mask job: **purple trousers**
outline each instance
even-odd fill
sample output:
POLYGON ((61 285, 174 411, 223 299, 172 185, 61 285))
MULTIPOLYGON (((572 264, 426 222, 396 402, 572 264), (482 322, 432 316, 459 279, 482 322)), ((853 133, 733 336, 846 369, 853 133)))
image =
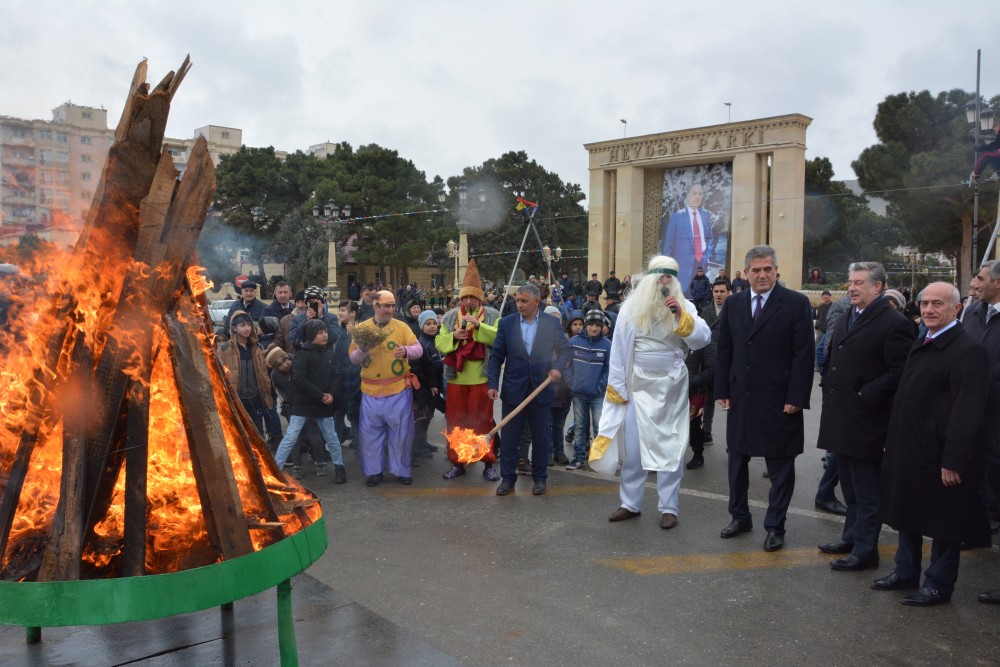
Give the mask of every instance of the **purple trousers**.
POLYGON ((360 411, 360 429, 356 432, 360 439, 359 445, 362 471, 365 476, 375 475, 383 472, 387 445, 388 447, 389 472, 398 477, 411 477, 411 453, 414 430, 414 422, 412 402, 412 391, 407 387, 400 393, 385 397, 375 397, 363 394, 360 411))

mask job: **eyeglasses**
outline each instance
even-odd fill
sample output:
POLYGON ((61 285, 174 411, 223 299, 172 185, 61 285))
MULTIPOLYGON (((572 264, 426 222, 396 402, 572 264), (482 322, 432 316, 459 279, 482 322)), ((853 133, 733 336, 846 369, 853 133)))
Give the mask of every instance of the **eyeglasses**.
POLYGON ((375 305, 377 305, 383 308, 393 308, 397 307, 395 303, 379 303, 375 305))

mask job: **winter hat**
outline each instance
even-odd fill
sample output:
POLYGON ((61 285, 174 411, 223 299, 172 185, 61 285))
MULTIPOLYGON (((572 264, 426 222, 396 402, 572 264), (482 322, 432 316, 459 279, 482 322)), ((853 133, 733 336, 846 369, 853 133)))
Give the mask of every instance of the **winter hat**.
POLYGON ((328 330, 326 322, 319 320, 309 320, 306 324, 304 328, 303 342, 308 343, 312 343, 316 337, 321 331, 328 330))
POLYGON ((418 326, 422 332, 424 326, 429 320, 433 319, 436 321, 437 317, 435 312, 432 310, 423 310, 418 317, 418 326))
POLYGON ((462 288, 459 293, 459 297, 471 296, 476 298, 481 301, 484 301, 484 294, 481 288, 481 281, 479 272, 476 263, 474 259, 470 259, 463 278, 462 288))
POLYGON ((603 312, 599 309, 594 308, 588 311, 584 319, 585 324, 588 325, 594 323, 599 324, 603 327, 608 321, 603 312))
POLYGON ((906 304, 905 299, 902 294, 902 293, 894 289, 886 289, 883 295, 894 302, 898 310, 903 310, 906 304))
POLYGON ((265 360, 268 368, 274 369, 281 365, 286 360, 289 358, 287 353, 281 347, 274 347, 266 355, 265 360))
POLYGON ((546 314, 553 315, 557 317, 561 318, 561 314, 558 308, 554 306, 550 305, 545 308, 544 311, 546 314))

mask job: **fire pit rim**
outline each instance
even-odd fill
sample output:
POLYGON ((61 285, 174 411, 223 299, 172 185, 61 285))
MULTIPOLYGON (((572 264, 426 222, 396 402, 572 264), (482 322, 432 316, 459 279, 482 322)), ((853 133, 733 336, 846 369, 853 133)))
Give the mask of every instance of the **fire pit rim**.
POLYGON ((328 542, 324 517, 320 516, 309 526, 261 550, 241 557, 207 566, 163 574, 106 579, 48 582, 0 582, 0 624, 45 627, 84 625, 100 625, 157 619, 201 610, 241 599, 273 587, 306 569, 325 552, 328 542))

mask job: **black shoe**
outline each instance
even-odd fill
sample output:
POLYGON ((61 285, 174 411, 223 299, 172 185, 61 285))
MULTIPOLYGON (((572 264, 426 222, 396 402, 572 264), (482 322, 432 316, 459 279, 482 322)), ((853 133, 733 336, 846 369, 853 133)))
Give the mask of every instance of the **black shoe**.
POLYGON ((533 486, 532 491, 532 495, 538 496, 546 494, 546 482, 543 480, 535 480, 533 486))
POLYGON ((723 538, 731 538, 741 534, 752 530, 752 521, 745 521, 733 520, 727 527, 722 530, 720 536, 723 538))
POLYGON ((995 605, 1000 605, 1000 590, 992 590, 978 594, 977 598, 980 603, 995 605))
POLYGON ((563 452, 557 452, 555 456, 555 463, 561 465, 565 465, 569 463, 569 460, 563 452))
POLYGON ((399 483, 403 485, 412 485, 413 482, 412 477, 406 476, 404 477, 399 477, 397 478, 399 483))
POLYGON ((817 546, 820 551, 827 554, 850 554, 853 548, 853 544, 847 543, 842 539, 836 542, 821 544, 817 546))
POLYGON ((774 552, 782 549, 784 545, 783 534, 780 534, 775 531, 768 531, 763 547, 766 552, 774 552))
POLYGON ((946 595, 935 589, 924 587, 920 587, 917 592, 902 598, 901 603, 908 606, 930 607, 950 602, 951 595, 946 595))
POLYGON ((894 570, 884 577, 873 581, 870 586, 874 590, 888 591, 895 590, 904 590, 915 589, 919 587, 919 581, 915 579, 904 579, 898 576, 894 570))
POLYGON ((878 568, 879 560, 877 557, 863 561, 852 555, 849 555, 845 557, 831 561, 830 565, 833 570, 842 571, 859 571, 878 568))
POLYGON ((506 496, 512 494, 514 490, 514 483, 507 480, 503 480, 497 488, 496 493, 497 496, 506 496))
POLYGON ((334 468, 335 469, 334 482, 336 484, 341 484, 346 483, 347 479, 346 474, 346 468, 342 465, 335 465, 334 468))
POLYGON ((714 441, 712 435, 706 433, 704 436, 703 446, 712 446, 714 445, 714 441))
POLYGON ((376 486, 382 482, 383 477, 383 473, 379 473, 375 475, 368 476, 366 480, 366 486, 371 487, 376 486))
POLYGON ((847 512, 847 507, 837 499, 827 501, 815 500, 815 506, 817 509, 838 515, 844 516, 847 512))
POLYGON ((704 459, 702 455, 695 455, 686 465, 686 469, 696 469, 700 468, 704 466, 704 459))

